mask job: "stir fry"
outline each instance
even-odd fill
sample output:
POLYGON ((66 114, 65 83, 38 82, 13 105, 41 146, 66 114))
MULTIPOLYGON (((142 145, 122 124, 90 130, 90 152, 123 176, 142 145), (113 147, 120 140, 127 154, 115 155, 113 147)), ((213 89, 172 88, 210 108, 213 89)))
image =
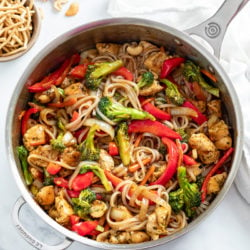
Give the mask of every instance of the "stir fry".
POLYGON ((209 205, 221 190, 229 172, 233 148, 230 128, 226 114, 223 109, 216 77, 193 61, 179 56, 146 41, 121 44, 98 43, 95 48, 75 54, 68 58, 56 69, 32 85, 27 87, 31 95, 26 109, 20 114, 22 141, 17 149, 25 181, 36 202, 58 223, 82 236, 101 242, 120 244, 139 243, 169 236, 181 230, 198 217, 209 205))

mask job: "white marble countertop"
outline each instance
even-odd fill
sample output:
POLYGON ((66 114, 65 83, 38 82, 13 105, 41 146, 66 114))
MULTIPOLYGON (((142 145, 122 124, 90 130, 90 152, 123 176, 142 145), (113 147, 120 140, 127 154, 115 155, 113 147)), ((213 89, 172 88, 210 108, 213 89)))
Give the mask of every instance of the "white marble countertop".
MULTIPOLYGON (((7 115, 7 109, 10 98, 19 78, 23 72, 25 68, 36 54, 52 40, 62 33, 82 24, 92 21, 109 17, 106 10, 108 0, 85 0, 80 2, 80 11, 76 17, 64 17, 65 8, 59 13, 54 11, 50 2, 41 2, 37 1, 44 11, 44 18, 40 35, 38 40, 32 49, 23 56, 13 61, 4 63, 0 63, 0 96, 0 112, 1 116, 0 123, 0 139, 1 143, 0 148, 1 161, 0 182, 0 195, 1 199, 0 206, 0 249, 7 250, 17 249, 24 250, 34 249, 18 234, 12 223, 11 216, 12 207, 17 199, 21 194, 16 185, 11 173, 4 146, 5 136, 5 119, 7 115)), ((198 250, 202 249, 206 250, 232 250, 237 249, 246 250, 250 249, 250 239, 249 235, 250 229, 250 207, 241 197, 233 184, 225 198, 214 212, 203 222, 191 232, 176 240, 171 242, 166 245, 160 246, 154 249, 164 249, 167 247, 172 250, 180 250, 188 248, 194 250, 198 250)), ((24 220, 30 222, 27 226, 31 232, 45 242, 53 242, 54 238, 47 226, 39 222, 36 215, 25 207, 23 214, 24 220)), ((74 250, 83 249, 93 249, 75 242, 67 249, 74 250)))

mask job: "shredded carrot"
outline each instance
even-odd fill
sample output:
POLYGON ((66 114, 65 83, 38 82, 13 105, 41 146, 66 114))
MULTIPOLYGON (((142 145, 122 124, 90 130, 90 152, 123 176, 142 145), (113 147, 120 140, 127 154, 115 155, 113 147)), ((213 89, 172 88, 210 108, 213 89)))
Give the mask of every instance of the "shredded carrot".
POLYGON ((49 103, 48 106, 57 108, 61 108, 67 106, 71 106, 77 102, 77 99, 75 98, 72 98, 68 99, 68 100, 61 103, 60 102, 56 103, 49 103))
POLYGON ((206 76, 214 82, 217 82, 217 78, 211 73, 208 71, 204 69, 200 69, 200 72, 206 76))
POLYGON ((95 176, 94 176, 92 180, 92 184, 97 182, 100 181, 99 177, 95 176))
POLYGON ((194 94, 198 100, 206 101, 206 97, 203 90, 202 91, 202 87, 197 83, 199 82, 194 81, 192 84, 192 86, 194 94))
MULTIPOLYGON (((129 172, 133 172, 137 171, 140 167, 139 163, 137 162, 134 163, 128 167, 129 172)), ((153 158, 149 157, 144 159, 143 158, 142 162, 144 165, 150 162, 152 159, 153 158)))
POLYGON ((137 138, 136 139, 135 144, 134 142, 134 147, 138 147, 140 143, 143 136, 143 134, 139 134, 137 138))
POLYGON ((98 224, 98 225, 103 226, 105 222, 106 218, 106 215, 105 214, 99 219, 98 224))
POLYGON ((182 165, 183 160, 183 156, 182 143, 181 145, 179 138, 178 140, 177 138, 176 143, 178 150, 178 156, 179 154, 178 161, 177 167, 178 165, 178 167, 182 165))
POLYGON ((154 100, 156 98, 151 97, 153 98, 149 98, 145 100, 141 103, 141 107, 142 106, 154 100))
POLYGON ((18 116, 18 119, 21 121, 26 111, 24 110, 22 110, 18 116))
POLYGON ((110 228, 109 224, 107 222, 104 227, 104 232, 107 232, 110 228))
POLYGON ((147 173, 144 178, 140 184, 141 185, 145 185, 148 180, 152 174, 153 174, 155 170, 155 166, 153 164, 149 169, 147 173))

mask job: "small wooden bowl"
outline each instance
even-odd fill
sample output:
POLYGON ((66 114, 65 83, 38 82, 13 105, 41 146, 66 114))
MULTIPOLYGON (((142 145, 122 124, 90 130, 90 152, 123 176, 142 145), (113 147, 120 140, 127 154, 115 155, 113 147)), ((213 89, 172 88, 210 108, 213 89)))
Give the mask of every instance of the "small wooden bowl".
POLYGON ((17 58, 23 55, 24 54, 33 46, 39 35, 41 26, 41 17, 38 8, 37 8, 34 3, 33 8, 33 9, 35 12, 32 18, 33 27, 32 34, 32 35, 27 45, 27 48, 24 50, 8 56, 1 56, 0 54, 0 62, 4 62, 12 60, 17 58))

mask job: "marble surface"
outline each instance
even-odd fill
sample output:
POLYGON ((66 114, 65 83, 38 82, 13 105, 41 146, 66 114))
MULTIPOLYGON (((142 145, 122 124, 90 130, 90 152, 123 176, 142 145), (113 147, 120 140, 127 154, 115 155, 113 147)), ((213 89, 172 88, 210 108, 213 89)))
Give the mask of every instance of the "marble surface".
MULTIPOLYGON (((7 109, 9 102, 11 96, 19 78, 25 68, 32 60, 35 55, 52 40, 64 32, 69 30, 74 27, 92 21, 109 17, 106 11, 108 0, 85 0, 80 2, 80 11, 76 17, 64 17, 65 7, 62 12, 58 13, 53 10, 51 2, 45 2, 37 1, 38 5, 42 7, 44 12, 44 18, 40 35, 38 40, 32 49, 22 57, 10 62, 0 63, 0 96, 0 112, 1 116, 0 121, 0 142, 1 140, 0 149, 1 162, 0 173, 0 195, 1 199, 0 206, 0 249, 5 250, 30 250, 34 248, 27 243, 17 232, 13 225, 11 218, 11 213, 14 203, 21 194, 16 185, 10 169, 6 154, 4 145, 5 137, 5 119, 7 115, 7 109)), ((235 249, 248 250, 250 246, 250 239, 249 235, 250 229, 250 207, 241 197, 233 184, 225 198, 214 212, 201 224, 189 233, 178 239, 155 249, 163 249, 180 250, 188 248, 194 250, 206 249, 221 250, 233 250, 235 249)), ((64 237, 57 235, 32 212, 26 205, 20 215, 21 219, 30 232, 43 241, 52 244, 59 241, 64 237)), ((86 249, 94 249, 75 242, 67 249, 73 250, 86 249)))

